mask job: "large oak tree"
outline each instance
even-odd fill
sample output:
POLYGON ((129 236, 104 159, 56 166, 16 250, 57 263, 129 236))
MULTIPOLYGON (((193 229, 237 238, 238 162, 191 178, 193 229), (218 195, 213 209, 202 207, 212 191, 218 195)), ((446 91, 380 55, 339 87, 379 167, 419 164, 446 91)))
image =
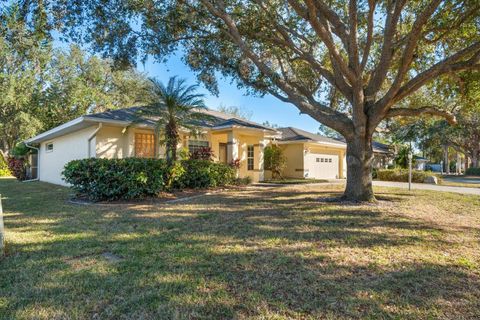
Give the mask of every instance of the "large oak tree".
POLYGON ((371 180, 372 157, 372 135, 383 119, 399 116, 415 116, 425 114, 442 116, 454 123, 454 118, 451 114, 432 105, 409 107, 398 107, 398 103, 432 80, 462 70, 479 68, 480 54, 479 25, 479 0, 393 0, 387 1, 363 0, 164 0, 111 0, 97 1, 59 0, 52 6, 58 22, 72 38, 90 41, 95 49, 115 58, 120 66, 136 60, 137 55, 152 55, 161 60, 173 52, 183 52, 186 61, 208 88, 215 93, 217 77, 222 76, 235 78, 240 86, 261 94, 270 94, 285 102, 295 105, 299 110, 342 134, 347 142, 347 183, 344 198, 354 200, 370 200, 374 198, 371 180), (330 96, 337 96, 336 103, 329 103, 330 96))

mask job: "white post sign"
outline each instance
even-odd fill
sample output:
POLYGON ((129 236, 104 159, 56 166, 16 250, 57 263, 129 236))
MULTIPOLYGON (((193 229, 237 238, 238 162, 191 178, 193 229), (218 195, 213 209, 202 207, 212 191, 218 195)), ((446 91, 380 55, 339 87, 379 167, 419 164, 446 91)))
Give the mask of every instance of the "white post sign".
POLYGON ((3 216, 2 201, 2 197, 0 193, 0 257, 5 255, 5 238, 4 227, 3 216))
POLYGON ((412 153, 409 153, 408 156, 409 164, 409 168, 408 185, 408 189, 411 190, 412 176, 412 160, 413 156, 412 153))

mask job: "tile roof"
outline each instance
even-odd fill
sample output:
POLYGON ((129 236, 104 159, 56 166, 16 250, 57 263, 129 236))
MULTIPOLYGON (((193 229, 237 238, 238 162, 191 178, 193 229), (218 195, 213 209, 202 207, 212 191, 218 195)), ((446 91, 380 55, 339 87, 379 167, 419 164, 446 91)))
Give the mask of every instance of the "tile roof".
POLYGON ((321 135, 308 132, 301 129, 296 128, 292 127, 285 127, 276 129, 282 133, 282 138, 278 140, 285 141, 308 140, 319 142, 338 144, 346 145, 344 141, 340 139, 336 139, 327 137, 321 135))
MULTIPOLYGON (((197 111, 206 115, 206 119, 192 119, 192 124, 204 127, 215 128, 231 126, 237 126, 272 131, 277 131, 271 128, 245 119, 241 119, 218 111, 207 109, 199 109, 197 111)), ((153 117, 148 118, 139 116, 139 112, 145 107, 132 107, 123 109, 109 110, 104 112, 85 116, 87 118, 91 118, 109 120, 131 122, 137 122, 148 125, 155 125, 155 118, 153 117)))
POLYGON ((372 143, 373 151, 379 153, 392 153, 392 147, 389 145, 378 142, 377 141, 373 141, 372 143))
MULTIPOLYGON (((346 146, 346 141, 342 138, 331 138, 317 134, 312 133, 304 130, 292 127, 285 127, 276 129, 282 133, 282 138, 279 139, 279 141, 299 141, 308 140, 316 142, 334 144, 338 144, 346 146)), ((374 141, 372 143, 373 151, 377 153, 390 153, 393 151, 389 145, 374 141)))

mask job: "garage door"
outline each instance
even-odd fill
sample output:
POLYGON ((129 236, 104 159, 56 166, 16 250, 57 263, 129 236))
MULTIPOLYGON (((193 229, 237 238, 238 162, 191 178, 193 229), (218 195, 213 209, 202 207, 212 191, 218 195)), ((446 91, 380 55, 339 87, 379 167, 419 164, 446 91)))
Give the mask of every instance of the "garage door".
POLYGON ((337 155, 322 154, 314 153, 310 153, 306 155, 305 168, 308 169, 307 178, 324 179, 334 179, 338 178, 339 170, 339 156, 337 155))

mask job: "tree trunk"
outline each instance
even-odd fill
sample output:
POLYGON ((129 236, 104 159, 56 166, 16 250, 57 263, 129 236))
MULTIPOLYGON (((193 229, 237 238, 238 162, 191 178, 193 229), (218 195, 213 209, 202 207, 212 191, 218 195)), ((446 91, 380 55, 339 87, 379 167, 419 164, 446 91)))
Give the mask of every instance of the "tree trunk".
POLYGON ((375 200, 375 199, 372 187, 372 168, 373 160, 372 137, 356 137, 351 140, 347 140, 347 184, 342 199, 352 201, 366 201, 370 202, 375 200))
POLYGON ((478 155, 479 151, 477 150, 473 150, 472 155, 472 159, 471 157, 472 163, 472 167, 477 168, 478 166, 478 155))

